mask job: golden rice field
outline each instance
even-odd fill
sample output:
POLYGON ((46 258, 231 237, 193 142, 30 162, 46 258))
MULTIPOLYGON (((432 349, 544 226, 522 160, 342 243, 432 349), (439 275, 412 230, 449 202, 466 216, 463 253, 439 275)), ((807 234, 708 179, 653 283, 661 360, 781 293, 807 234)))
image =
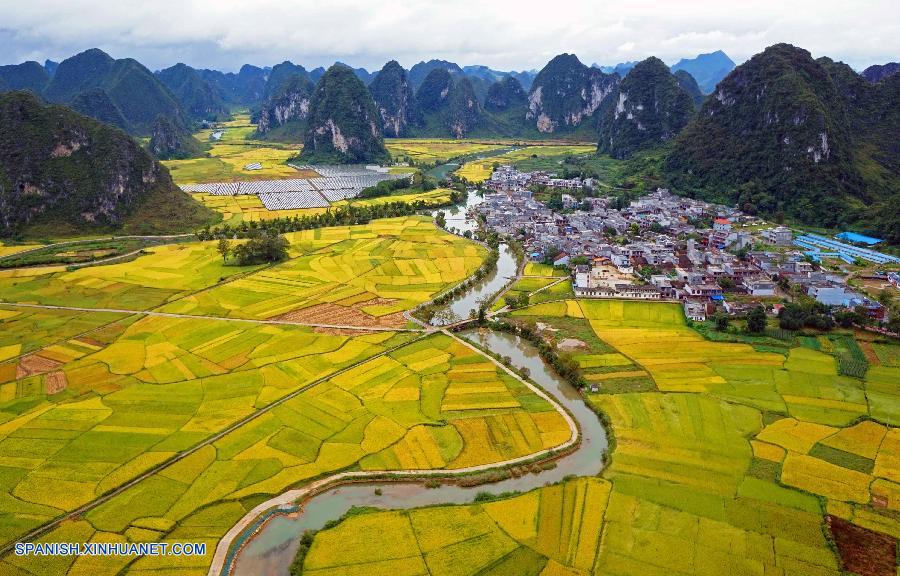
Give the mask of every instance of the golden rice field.
POLYGON ((287 234, 293 256, 290 260, 166 304, 160 309, 165 312, 261 319, 282 318, 301 321, 322 318, 319 322, 334 324, 378 324, 382 322, 405 325, 398 315, 429 298, 447 285, 459 282, 478 268, 486 252, 483 248, 464 239, 439 231, 426 216, 377 220, 367 225, 324 228, 287 234))
POLYGON ((0 241, 0 257, 8 256, 22 251, 41 247, 41 244, 16 244, 10 245, 0 241))
MULTIPOLYGON (((299 145, 274 143, 268 141, 251 139, 257 127, 250 123, 250 114, 236 114, 233 120, 223 123, 224 131, 223 137, 218 141, 212 142, 206 157, 181 160, 168 160, 162 162, 169 170, 176 184, 249 180, 291 178, 298 178, 298 171, 285 164, 288 160, 296 156, 303 147, 299 145), (244 166, 257 162, 262 163, 262 170, 244 171, 244 166)), ((213 130, 205 129, 194 134, 195 138, 204 143, 210 142, 209 138, 213 130)))
POLYGON ((573 301, 534 306, 518 315, 584 317, 599 337, 651 374, 661 392, 606 394, 592 394, 589 400, 609 416, 617 442, 610 467, 602 474, 613 486, 605 516, 606 528, 600 544, 597 574, 840 573, 838 562, 821 529, 824 512, 842 517, 862 526, 897 538, 900 527, 897 514, 900 479, 897 443, 900 421, 900 369, 872 366, 864 381, 838 376, 834 358, 806 348, 792 348, 787 356, 756 351, 749 345, 707 342, 685 326, 677 305, 607 301, 573 301))
POLYGON ((479 183, 489 178, 492 172, 494 163, 505 164, 513 164, 517 161, 536 156, 556 156, 594 153, 597 147, 588 145, 534 145, 515 150, 498 155, 468 162, 455 171, 454 174, 472 183, 479 183))
MULTIPOLYGON (((97 349, 89 353, 70 343, 73 359, 57 368, 69 378, 70 387, 59 400, 43 396, 38 385, 32 387, 40 403, 0 425, 0 459, 10 472, 4 475, 2 541, 10 541, 29 528, 127 481, 143 470, 204 439, 229 423, 336 369, 400 345, 387 355, 377 356, 294 397, 175 464, 158 471, 77 520, 66 522, 44 538, 49 541, 142 540, 207 542, 207 556, 178 559, 178 574, 205 574, 218 539, 257 502, 317 476, 358 466, 368 470, 456 468, 526 455, 567 442, 571 433, 563 416, 521 382, 503 372, 479 352, 446 335, 434 334, 404 345, 401 337, 389 332, 353 337, 322 335, 301 327, 256 326, 237 333, 230 322, 146 317, 119 329, 111 327, 88 342, 97 349)), ((171 557, 105 559, 100 565, 89 558, 23 558, 11 555, 1 559, 4 574, 20 569, 37 574, 115 574, 124 567, 132 574, 154 573, 173 567, 171 557)))
POLYGON ((406 511, 371 512, 353 516, 334 527, 318 533, 304 563, 303 575, 312 576, 333 576, 353 574, 390 575, 423 575, 440 576, 486 574, 523 576, 532 575, 573 575, 590 573, 596 560, 596 544, 604 527, 603 514, 610 492, 610 482, 597 478, 579 478, 500 501, 458 506, 442 506, 406 511))
POLYGON ((132 261, 67 271, 64 266, 0 271, 0 301, 40 304, 133 310, 161 309, 166 312, 259 319, 278 317, 294 321, 333 324, 405 326, 402 312, 424 301, 441 290, 464 279, 480 266, 486 249, 464 239, 438 230, 427 216, 376 220, 366 225, 324 228, 287 234, 291 259, 271 267, 224 265, 213 241, 181 243, 148 248, 147 254, 132 261))
POLYGON ((465 155, 492 151, 501 149, 509 146, 510 142, 445 139, 411 139, 397 138, 385 140, 385 145, 394 159, 412 159, 416 164, 427 163, 442 163, 452 158, 465 155))

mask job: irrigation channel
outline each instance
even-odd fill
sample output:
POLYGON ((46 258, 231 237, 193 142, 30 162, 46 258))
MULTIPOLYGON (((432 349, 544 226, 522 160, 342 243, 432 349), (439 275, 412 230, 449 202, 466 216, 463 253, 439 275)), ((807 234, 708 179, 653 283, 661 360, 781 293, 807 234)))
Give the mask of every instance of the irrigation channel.
MULTIPOLYGON (((430 489, 421 482, 373 481, 339 486, 325 490, 304 501, 301 506, 287 505, 269 513, 244 529, 232 543, 219 575, 253 576, 262 575, 286 576, 298 548, 300 536, 306 531, 322 529, 327 522, 338 519, 354 507, 371 507, 383 509, 406 509, 438 504, 470 504, 481 491, 496 494, 513 491, 526 491, 561 480, 567 476, 596 476, 603 468, 603 455, 608 446, 606 432, 595 413, 589 408, 578 391, 558 376, 541 358, 532 344, 511 334, 481 329, 470 329, 457 333, 463 338, 498 357, 509 359, 511 365, 518 370, 527 369, 530 380, 538 385, 568 411, 580 428, 581 442, 574 451, 556 460, 556 468, 474 487, 464 487, 449 483, 430 489)), ((496 270, 449 304, 445 314, 437 315, 434 324, 443 325, 468 317, 469 310, 476 307, 482 298, 495 294, 516 274, 518 262, 506 245, 502 243, 496 270)), ((481 201, 481 197, 471 191, 465 203, 444 209, 448 229, 475 230, 476 223, 467 216, 467 210, 481 201)))

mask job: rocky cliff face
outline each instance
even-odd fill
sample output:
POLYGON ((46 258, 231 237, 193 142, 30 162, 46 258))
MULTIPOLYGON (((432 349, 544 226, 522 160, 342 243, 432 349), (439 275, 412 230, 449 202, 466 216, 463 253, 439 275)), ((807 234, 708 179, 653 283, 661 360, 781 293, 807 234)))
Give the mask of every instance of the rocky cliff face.
POLYGON ((672 138, 685 127, 693 114, 694 106, 690 95, 683 89, 664 63, 657 58, 651 57, 635 65, 626 78, 620 83, 600 118, 600 137, 598 149, 620 159, 626 159, 639 150, 656 146, 672 138))
POLYGON ((309 114, 310 102, 314 87, 311 81, 305 75, 295 74, 285 80, 277 91, 263 103, 259 115, 257 131, 259 135, 264 135, 276 128, 282 127, 290 123, 301 123, 306 121, 309 114))
POLYGON ((581 63, 574 54, 562 54, 553 58, 541 71, 534 80, 529 95, 526 119, 534 124, 540 132, 550 133, 577 127, 593 114, 615 89, 619 82, 618 75, 609 75, 581 63))
POLYGON ((0 96, 0 234, 8 234, 38 218, 50 218, 76 225, 118 226, 128 213, 140 205, 147 195, 162 190, 184 195, 175 188, 167 171, 133 140, 121 131, 80 115, 62 106, 44 106, 34 95, 18 92, 0 96))
POLYGON ((370 93, 350 68, 343 65, 332 65, 318 82, 311 98, 303 149, 299 160, 312 163, 357 163, 386 162, 390 159, 384 145, 381 129, 381 121, 370 93))
POLYGON ((409 127, 418 124, 421 120, 416 99, 409 82, 407 73, 398 62, 392 60, 386 64, 372 81, 369 88, 379 113, 383 134, 387 137, 398 137, 407 134, 409 127))

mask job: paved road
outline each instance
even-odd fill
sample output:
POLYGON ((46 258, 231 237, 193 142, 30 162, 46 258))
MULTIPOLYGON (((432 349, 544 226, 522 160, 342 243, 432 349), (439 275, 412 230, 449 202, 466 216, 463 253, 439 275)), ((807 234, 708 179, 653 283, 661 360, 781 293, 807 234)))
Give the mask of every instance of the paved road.
POLYGON ((98 312, 132 314, 151 316, 233 322, 240 322, 258 324, 285 325, 316 327, 336 329, 347 329, 376 332, 380 331, 401 332, 423 332, 427 330, 420 328, 397 328, 374 326, 343 325, 337 324, 310 323, 282 320, 252 319, 170 313, 147 310, 137 310, 110 308, 93 308, 66 306, 45 305, 0 301, 0 305, 17 307, 88 312, 98 312))
MULTIPOLYGON (((401 344, 359 361, 301 387, 281 398, 243 418, 198 444, 145 471, 136 477, 115 489, 83 505, 60 517, 39 526, 16 540, 20 542, 30 541, 50 531, 65 521, 79 517, 113 498, 133 486, 175 463, 180 461, 201 449, 217 441, 232 432, 307 391, 333 378, 349 371, 365 363, 390 353, 428 336, 424 334, 408 342, 401 344)), ((14 546, 16 542, 9 542, 0 547, 0 555, 8 553, 14 546)))

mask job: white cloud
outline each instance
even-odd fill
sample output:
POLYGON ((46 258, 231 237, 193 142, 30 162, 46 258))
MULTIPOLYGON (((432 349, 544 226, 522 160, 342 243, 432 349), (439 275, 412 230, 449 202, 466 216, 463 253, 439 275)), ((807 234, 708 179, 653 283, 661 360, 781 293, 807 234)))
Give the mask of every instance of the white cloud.
POLYGON ((639 59, 653 54, 669 62, 721 48, 738 62, 776 42, 789 42, 808 49, 816 56, 827 55, 857 67, 900 57, 900 23, 893 0, 851 2, 832 0, 692 0, 629 3, 583 0, 548 4, 545 0, 455 0, 449 3, 425 0, 159 0, 152 2, 129 0, 0 0, 0 39, 3 63, 45 58, 60 59, 95 45, 118 57, 135 57, 154 69, 180 62, 235 71, 245 61, 266 66, 288 59, 310 68, 339 60, 373 69, 392 57, 408 67, 422 59, 443 58, 463 64, 483 64, 502 69, 539 68, 556 53, 574 52, 586 63, 614 64, 622 59, 639 59))

